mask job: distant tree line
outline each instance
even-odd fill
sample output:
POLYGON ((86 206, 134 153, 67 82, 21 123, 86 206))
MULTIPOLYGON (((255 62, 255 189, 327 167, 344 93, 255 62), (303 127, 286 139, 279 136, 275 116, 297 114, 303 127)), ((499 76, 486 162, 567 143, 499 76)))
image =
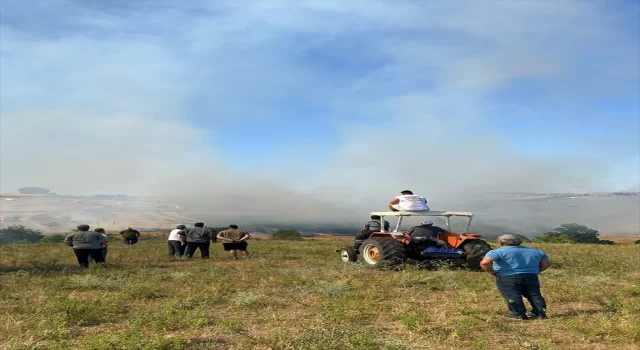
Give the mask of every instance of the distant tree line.
POLYGON ((42 239, 43 235, 39 230, 35 230, 27 228, 21 225, 13 225, 6 228, 0 230, 0 244, 17 243, 34 243, 38 242, 42 239))
MULTIPOLYGON (((533 240, 523 235, 516 235, 526 242, 568 243, 577 244, 600 244, 611 245, 616 243, 609 240, 602 240, 598 238, 599 234, 597 230, 591 229, 585 226, 574 223, 565 223, 552 231, 546 232, 533 240)), ((41 231, 28 228, 22 225, 14 225, 0 229, 0 244, 23 243, 50 243, 63 242, 65 235, 44 235, 41 231)), ((297 230, 289 229, 279 229, 270 236, 277 240, 302 240, 302 235, 297 230)), ((205 227, 215 236, 219 232, 227 229, 227 227, 205 227)), ((640 239, 634 242, 640 245, 640 239)), ((157 230, 162 232, 162 229, 157 230)))
POLYGON ((558 243, 571 243, 602 244, 611 245, 616 243, 612 241, 599 239, 599 233, 596 229, 591 229, 586 226, 575 223, 565 223, 551 231, 543 233, 542 236, 536 238, 535 241, 541 242, 558 243))
POLYGON ((0 244, 29 243, 55 243, 64 241, 65 235, 43 235, 41 231, 28 228, 21 225, 13 225, 0 229, 0 244))
POLYGON ((281 240, 302 240, 302 236, 298 231, 291 229, 280 229, 278 230, 272 234, 272 239, 281 240))
POLYGON ((24 187, 17 190, 22 194, 47 194, 51 191, 49 189, 38 187, 24 187))

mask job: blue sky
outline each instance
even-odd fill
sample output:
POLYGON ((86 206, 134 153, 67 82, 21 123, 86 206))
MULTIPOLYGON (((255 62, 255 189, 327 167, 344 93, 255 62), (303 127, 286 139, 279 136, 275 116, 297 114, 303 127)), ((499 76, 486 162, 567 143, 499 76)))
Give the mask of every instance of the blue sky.
POLYGON ((41 184, 70 192, 127 191, 151 193, 197 168, 200 173, 252 183, 265 181, 298 191, 332 193, 348 189, 365 194, 375 191, 396 193, 397 187, 424 188, 428 191, 515 191, 614 190, 640 187, 640 5, 633 1, 394 1, 254 1, 34 1, 6 0, 2 2, 0 33, 0 103, 3 163, 0 186, 4 192, 21 186, 41 184), (103 174, 134 166, 129 175, 69 182, 72 160, 88 162, 89 169, 103 174))

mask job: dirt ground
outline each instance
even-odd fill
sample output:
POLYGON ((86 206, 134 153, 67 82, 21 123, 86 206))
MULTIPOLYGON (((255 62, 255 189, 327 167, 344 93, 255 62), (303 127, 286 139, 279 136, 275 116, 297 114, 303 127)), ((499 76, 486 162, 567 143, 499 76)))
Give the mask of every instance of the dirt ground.
POLYGON ((601 234, 600 233, 599 238, 603 240, 610 240, 617 243, 624 243, 631 244, 638 240, 640 240, 640 235, 621 235, 601 234))

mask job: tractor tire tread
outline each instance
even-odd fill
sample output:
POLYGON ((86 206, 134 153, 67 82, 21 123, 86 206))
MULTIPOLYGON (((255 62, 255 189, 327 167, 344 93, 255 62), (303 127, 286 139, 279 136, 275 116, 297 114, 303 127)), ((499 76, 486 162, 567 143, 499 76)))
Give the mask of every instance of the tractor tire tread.
POLYGON ((479 239, 475 239, 464 243, 462 248, 467 255, 467 266, 472 269, 479 270, 480 268, 480 263, 488 251, 492 250, 490 245, 486 241, 479 239))
MULTIPOLYGON (((381 265, 390 266, 401 264, 407 259, 407 255, 406 248, 404 244, 391 238, 379 238, 370 238, 366 240, 362 243, 361 250, 365 247, 370 244, 374 244, 378 246, 380 253, 380 259, 381 265)), ((362 253, 358 255, 362 255, 362 253)))

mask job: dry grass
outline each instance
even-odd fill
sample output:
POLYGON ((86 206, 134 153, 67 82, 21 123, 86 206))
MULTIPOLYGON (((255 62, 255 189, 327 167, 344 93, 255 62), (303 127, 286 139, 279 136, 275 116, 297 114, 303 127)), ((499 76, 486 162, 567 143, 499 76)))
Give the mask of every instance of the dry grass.
POLYGON ((633 244, 635 241, 640 240, 640 235, 635 235, 631 234, 627 235, 613 234, 600 234, 598 239, 606 240, 610 240, 616 243, 629 244, 633 244))
POLYGON ((371 270, 360 265, 342 263, 334 250, 351 242, 349 238, 325 237, 297 242, 280 242, 256 238, 249 243, 254 259, 233 261, 223 252, 220 244, 212 245, 212 260, 171 260, 166 257, 166 241, 146 236, 137 246, 126 247, 114 241, 109 256, 110 268, 81 271, 75 267, 72 250, 63 245, 0 245, 0 349, 417 349, 637 349, 640 343, 640 247, 631 245, 602 246, 535 244, 550 255, 556 265, 542 276, 543 294, 548 298, 550 319, 543 321, 513 321, 502 317, 506 310, 496 290, 492 277, 481 273, 459 270, 419 270, 409 267, 400 272, 371 270))

